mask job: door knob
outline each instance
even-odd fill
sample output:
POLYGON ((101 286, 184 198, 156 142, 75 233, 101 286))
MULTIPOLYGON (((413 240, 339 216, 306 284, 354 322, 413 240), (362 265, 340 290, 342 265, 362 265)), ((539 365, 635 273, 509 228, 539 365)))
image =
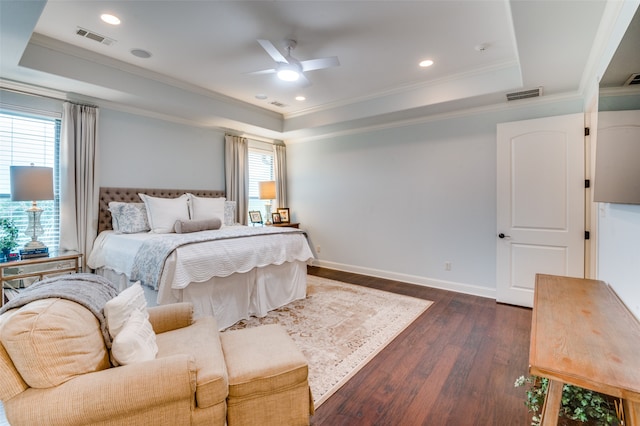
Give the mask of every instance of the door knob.
POLYGON ((498 234, 498 237, 502 239, 506 238, 508 239, 511 237, 508 235, 503 234, 505 233, 502 233, 498 234))

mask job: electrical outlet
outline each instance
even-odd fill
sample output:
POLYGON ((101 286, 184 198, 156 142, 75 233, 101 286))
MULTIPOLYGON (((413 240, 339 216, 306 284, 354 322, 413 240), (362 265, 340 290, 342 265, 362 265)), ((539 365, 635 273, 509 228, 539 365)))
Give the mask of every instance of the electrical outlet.
POLYGON ((321 247, 320 245, 316 245, 316 253, 320 253, 321 251, 321 247))
POLYGON ((448 261, 446 261, 445 264, 445 270, 447 271, 451 271, 452 267, 452 262, 448 261))

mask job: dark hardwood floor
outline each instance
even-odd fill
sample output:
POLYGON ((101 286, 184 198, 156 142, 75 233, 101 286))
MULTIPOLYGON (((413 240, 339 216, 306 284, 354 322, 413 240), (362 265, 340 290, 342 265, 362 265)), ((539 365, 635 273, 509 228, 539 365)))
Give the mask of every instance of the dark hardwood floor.
POLYGON ((452 426, 471 425, 522 426, 530 424, 530 417, 524 404, 525 389, 513 387, 517 376, 527 375, 531 317, 531 309, 499 304, 494 300, 377 278, 309 266, 309 274, 434 301, 433 305, 341 388, 317 409, 311 420, 312 425, 445 425, 452 426))

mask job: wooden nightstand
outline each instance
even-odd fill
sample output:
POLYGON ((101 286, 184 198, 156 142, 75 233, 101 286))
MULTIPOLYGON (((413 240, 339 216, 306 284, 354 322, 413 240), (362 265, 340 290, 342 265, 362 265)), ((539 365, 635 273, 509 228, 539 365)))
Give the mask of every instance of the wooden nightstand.
POLYGON ((286 227, 299 228, 300 223, 275 223, 269 226, 282 227, 286 227))
POLYGON ((5 296, 7 301, 14 297, 19 291, 35 282, 48 277, 68 273, 76 273, 81 271, 80 260, 82 254, 70 252, 68 253, 52 254, 48 257, 37 258, 0 263, 0 282, 1 286, 0 301, 0 307, 5 303, 5 296))

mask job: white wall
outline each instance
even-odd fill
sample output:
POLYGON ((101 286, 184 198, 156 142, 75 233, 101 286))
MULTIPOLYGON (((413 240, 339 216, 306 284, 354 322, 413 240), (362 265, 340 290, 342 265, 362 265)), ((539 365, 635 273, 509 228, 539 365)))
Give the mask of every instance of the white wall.
POLYGON ((606 204, 600 204, 599 211, 599 245, 598 279, 608 282, 614 289, 632 312, 640 321, 640 205, 606 204))
MULTIPOLYGON (((598 203, 598 279, 605 281, 611 285, 630 310, 640 321, 640 205, 598 203)), ((620 125, 625 124, 638 125, 639 110, 631 111, 612 111, 602 112, 602 110, 633 108, 637 109, 640 104, 640 95, 634 97, 620 98, 601 103, 601 112, 598 119, 598 126, 608 127, 614 124, 620 125)), ((595 174, 595 184, 599 175, 595 174)))
POLYGON ((496 123, 583 111, 580 99, 528 107, 506 106, 498 111, 481 111, 468 115, 398 127, 287 144, 289 195, 292 218, 308 231, 313 247, 320 246, 317 263, 322 266, 476 294, 495 298, 496 276, 496 123), (452 262, 451 271, 445 271, 445 262, 452 262))
POLYGON ((100 186, 200 189, 225 190, 224 164, 224 131, 189 126, 108 109, 101 108, 99 126, 100 148, 100 186))

